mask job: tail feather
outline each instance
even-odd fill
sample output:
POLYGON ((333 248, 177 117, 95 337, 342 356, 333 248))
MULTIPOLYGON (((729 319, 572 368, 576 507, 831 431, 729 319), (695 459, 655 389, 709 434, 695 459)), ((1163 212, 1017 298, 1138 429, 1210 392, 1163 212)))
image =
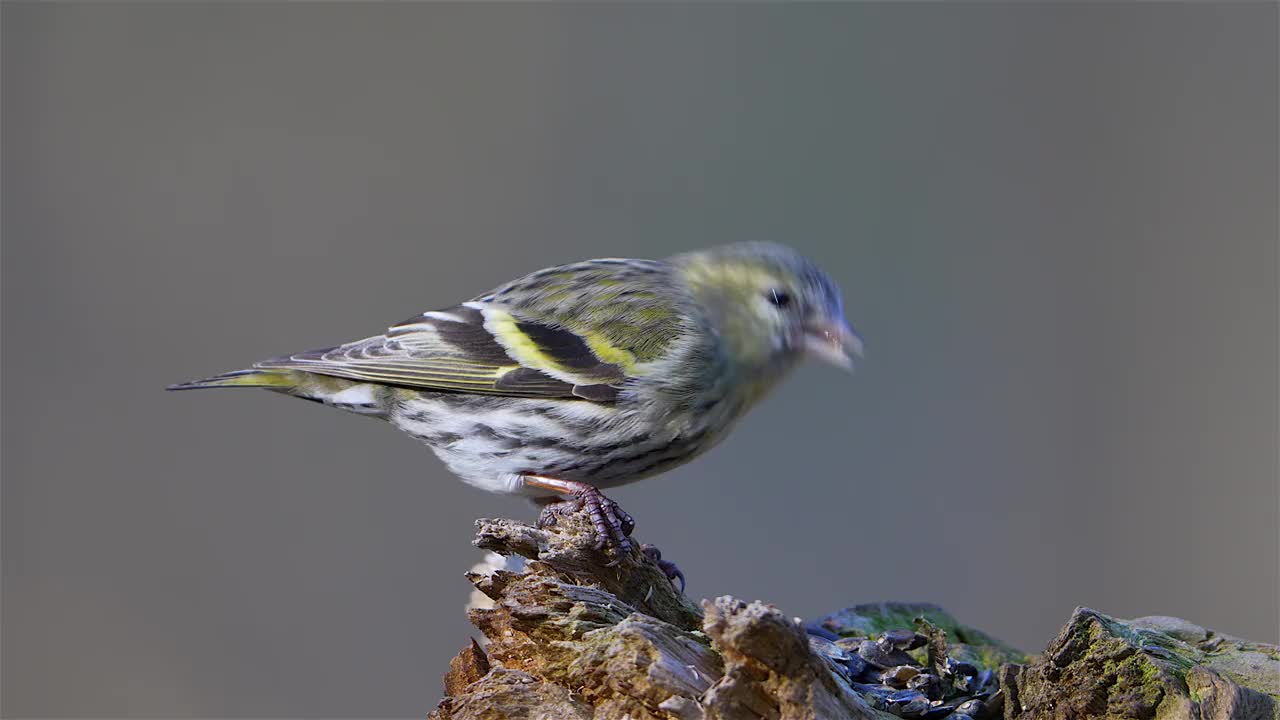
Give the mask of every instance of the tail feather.
POLYGON ((201 380, 174 384, 166 387, 166 390, 185 390, 236 387, 266 388, 281 390, 297 388, 300 372, 288 370, 256 369, 247 369, 225 373, 201 380))

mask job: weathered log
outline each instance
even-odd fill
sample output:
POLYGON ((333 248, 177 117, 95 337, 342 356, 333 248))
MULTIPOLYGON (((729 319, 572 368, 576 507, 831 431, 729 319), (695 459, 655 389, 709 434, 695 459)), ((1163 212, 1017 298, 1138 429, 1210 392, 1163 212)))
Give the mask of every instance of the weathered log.
POLYGON ((1221 635, 1177 618, 1151 617, 1125 622, 1086 608, 1079 608, 1037 661, 1025 666, 1010 666, 1006 672, 1010 703, 1006 706, 1006 720, 1028 720, 1047 717, 1174 718, 1280 720, 1280 647, 1221 635))
POLYGON ((722 597, 695 605, 640 551, 618 557, 596 549, 592 524, 584 512, 567 512, 545 529, 510 520, 479 520, 476 545, 509 558, 524 558, 523 568, 468 573, 468 578, 492 604, 468 612, 488 644, 469 643, 453 660, 445 680, 445 696, 431 716, 436 720, 843 720, 888 720, 899 717, 927 720, 1011 720, 1097 718, 1224 720, 1231 718, 1280 720, 1280 647, 1231 638, 1174 618, 1148 618, 1127 622, 1080 608, 1042 655, 1033 659, 927 604, 884 603, 853 606, 807 624, 767 604, 722 597))

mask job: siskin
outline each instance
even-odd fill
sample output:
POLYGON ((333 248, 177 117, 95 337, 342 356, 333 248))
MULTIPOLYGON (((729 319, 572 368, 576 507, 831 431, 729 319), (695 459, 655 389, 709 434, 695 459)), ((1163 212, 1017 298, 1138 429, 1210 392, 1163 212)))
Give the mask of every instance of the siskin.
POLYGON ((526 494, 543 505, 564 495, 589 508, 601 546, 629 551, 632 519, 598 490, 642 479, 685 463, 722 440, 735 422, 805 356, 850 369, 863 344, 843 315, 840 291, 825 273, 790 248, 771 244, 738 244, 683 254, 665 260, 598 259, 539 270, 452 308, 421 313, 371 338, 258 362, 251 368, 169 387, 173 390, 231 387, 263 388, 386 420, 427 444, 452 472, 471 485, 493 492, 526 494))

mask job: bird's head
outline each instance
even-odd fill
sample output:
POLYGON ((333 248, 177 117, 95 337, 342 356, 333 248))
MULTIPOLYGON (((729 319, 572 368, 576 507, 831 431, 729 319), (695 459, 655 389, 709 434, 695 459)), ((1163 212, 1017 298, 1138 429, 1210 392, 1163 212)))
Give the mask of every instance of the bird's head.
POLYGON ((862 354, 862 341, 843 315, 842 299, 837 285, 817 266, 788 247, 773 244, 753 243, 725 246, 678 256, 674 261, 695 298, 708 312, 714 330, 719 333, 734 362, 752 370, 784 369, 803 357, 813 358, 847 370, 853 367, 853 358, 862 354))

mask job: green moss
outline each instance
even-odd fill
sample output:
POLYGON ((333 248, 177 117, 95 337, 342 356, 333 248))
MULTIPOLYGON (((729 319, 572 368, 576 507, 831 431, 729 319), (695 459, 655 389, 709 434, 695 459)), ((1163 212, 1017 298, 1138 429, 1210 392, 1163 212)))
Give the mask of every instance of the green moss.
POLYGON ((1015 664, 1022 664, 1028 661, 1028 655, 1002 645, 974 645, 959 643, 948 643, 948 655, 958 662, 967 662, 981 668, 997 669, 1000 665, 1008 663, 1015 664))
POLYGON ((943 609, 935 605, 924 603, 887 603, 856 605, 834 613, 821 621, 827 627, 843 637, 873 637, 887 630, 912 628, 916 617, 923 617, 935 626, 946 631, 950 637, 960 642, 995 643, 992 639, 980 631, 961 624, 943 609))
MULTIPOLYGON (((946 633, 950 656, 959 661, 969 662, 979 667, 995 669, 1005 663, 1025 663, 1029 659, 1027 655, 975 628, 961 623, 939 606, 926 603, 898 603, 889 602, 851 606, 819 620, 820 625, 843 637, 856 638, 873 638, 888 630, 901 629, 915 629, 915 618, 922 618, 946 633)), ((910 652, 921 663, 925 663, 925 649, 910 652)))

